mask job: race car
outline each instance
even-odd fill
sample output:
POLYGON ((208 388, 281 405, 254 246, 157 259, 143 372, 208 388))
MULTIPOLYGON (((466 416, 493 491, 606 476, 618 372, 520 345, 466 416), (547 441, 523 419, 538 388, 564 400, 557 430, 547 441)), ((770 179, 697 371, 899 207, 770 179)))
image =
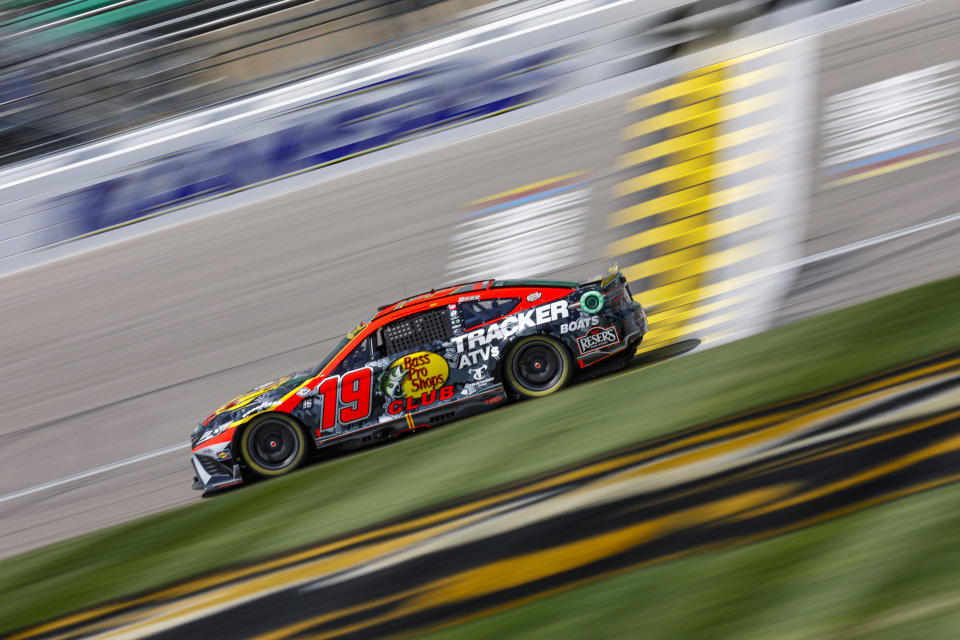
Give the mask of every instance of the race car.
POLYGON ((407 298, 379 308, 375 315, 349 332, 319 365, 256 388, 228 402, 200 422, 191 436, 194 488, 208 493, 252 479, 286 475, 301 466, 312 454, 353 449, 473 415, 512 400, 555 394, 574 379, 617 367, 631 358, 648 328, 643 306, 635 302, 619 269, 615 265, 605 276, 580 282, 525 280, 488 280, 452 286, 407 298))

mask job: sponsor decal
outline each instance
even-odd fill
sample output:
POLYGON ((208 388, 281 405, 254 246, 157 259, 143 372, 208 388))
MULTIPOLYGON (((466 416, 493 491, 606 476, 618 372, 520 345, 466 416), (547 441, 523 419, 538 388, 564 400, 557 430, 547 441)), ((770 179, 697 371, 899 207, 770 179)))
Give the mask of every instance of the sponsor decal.
POLYGON ((406 376, 406 373, 401 366, 396 366, 388 369, 381 379, 380 386, 386 398, 391 399, 402 397, 404 395, 403 388, 403 382, 406 376))
POLYGON ((449 365, 440 355, 430 352, 416 352, 400 358, 391 364, 381 381, 381 387, 387 399, 398 399, 402 397, 415 398, 427 392, 436 390, 443 386, 449 376, 449 365))
POLYGON ((584 335, 576 338, 576 342, 581 355, 583 355, 619 343, 620 339, 615 325, 608 327, 595 327, 591 329, 584 335))
POLYGON ((298 397, 305 398, 310 395, 311 395, 312 391, 312 390, 306 387, 305 387, 298 389, 297 393, 298 397))
POLYGON ((313 399, 311 398, 307 398, 302 401, 301 406, 304 410, 307 410, 313 407, 313 399))
POLYGON ((493 383, 493 378, 488 377, 477 381, 473 381, 464 385, 460 393, 463 397, 468 397, 480 391, 493 383))
POLYGON ((463 369, 491 359, 499 359, 500 353, 498 346, 489 345, 467 353, 460 355, 458 364, 458 368, 463 369))
POLYGON ((216 456, 218 460, 226 460, 231 458, 231 454, 228 446, 227 448, 217 453, 216 456))
POLYGON ((290 379, 288 376, 272 382, 267 383, 234 399, 219 409, 215 413, 220 413, 226 411, 231 411, 236 410, 247 405, 263 394, 273 390, 279 387, 290 379))
POLYGON ((480 295, 471 295, 469 296, 462 296, 458 298, 458 302, 461 303, 465 302, 472 301, 480 300, 480 295))
POLYGON ((560 333, 563 334, 579 331, 584 331, 599 324, 599 318, 595 316, 589 316, 587 317, 582 317, 578 320, 568 323, 564 323, 560 325, 560 333))
POLYGON ((253 390, 252 391, 262 393, 274 389, 278 387, 290 379, 290 377, 288 376, 275 381, 267 383, 253 390))
POLYGON ((450 319, 452 328, 455 332, 459 330, 461 323, 461 319, 459 311, 456 304, 448 305, 450 319))
MULTIPOLYGON (((457 353, 469 352, 468 355, 493 342, 505 339, 529 329, 561 319, 569 317, 568 301, 564 300, 560 300, 508 316, 501 321, 492 323, 482 328, 451 339, 456 346, 457 353)), ((463 357, 459 364, 463 368, 463 357)), ((478 363, 471 358, 471 364, 478 363)), ((486 355, 485 360, 490 357, 486 355)))
POLYGON ((526 295, 526 300, 529 302, 534 302, 538 300, 542 297, 542 293, 539 291, 526 295))
POLYGON ((417 397, 410 396, 403 398, 394 400, 387 406, 387 413, 391 415, 395 415, 405 412, 413 412, 427 407, 437 402, 443 402, 448 400, 454 396, 454 389, 453 385, 447 385, 421 394, 417 397))
POLYGON ((488 369, 488 365, 481 365, 480 367, 474 368, 469 369, 470 374, 472 375, 474 380, 479 381, 485 378, 488 369))

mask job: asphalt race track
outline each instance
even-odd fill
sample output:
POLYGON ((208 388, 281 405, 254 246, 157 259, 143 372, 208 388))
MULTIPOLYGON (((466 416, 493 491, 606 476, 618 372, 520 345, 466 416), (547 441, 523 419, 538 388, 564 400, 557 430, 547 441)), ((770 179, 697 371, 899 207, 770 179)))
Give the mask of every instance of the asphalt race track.
MULTIPOLYGON (((228 398, 282 374, 314 365, 346 330, 380 304, 435 285, 442 266, 438 256, 422 249, 422 239, 453 224, 451 213, 463 202, 541 178, 594 167, 591 206, 603 211, 615 172, 612 168, 621 114, 619 100, 608 100, 246 207, 154 233, 3 279, 0 301, 6 315, 0 345, 5 417, 0 434, 0 557, 192 501, 186 448, 168 451, 185 440, 196 421, 228 398), (18 497, 10 494, 139 455, 168 449, 156 457, 18 497), (379 251, 387 254, 393 270, 417 275, 398 292, 365 267, 379 251), (332 224, 354 210, 358 218, 390 222, 362 227, 332 224), (576 157, 562 152, 577 147, 576 157)), ((880 258, 891 246, 873 246, 866 256, 851 254, 840 259, 850 267, 840 281, 823 277, 814 264, 802 274, 787 305, 791 319, 846 305, 865 290, 877 295, 927 280, 926 273, 960 272, 960 256, 953 252, 926 252, 920 238, 899 240, 891 261, 880 258), (914 268, 903 272, 904 259, 914 268)), ((818 250, 844 246, 862 231, 813 216, 818 250)), ((903 226, 933 218, 929 211, 884 212, 903 226)), ((603 262, 593 260, 553 276, 585 276, 603 270, 603 262)), ((602 229, 590 229, 585 242, 596 249, 605 243, 602 229)), ((940 234, 939 244, 953 242, 940 234)))
POLYGON ((512 606, 611 575, 711 549, 725 548, 759 540, 960 479, 960 351, 953 351, 815 393, 647 441, 616 452, 363 531, 248 565, 232 567, 154 592, 86 611, 16 635, 12 638, 118 637, 181 638, 185 637, 364 638, 415 634, 512 606))
MULTIPOLYGON (((284 374, 315 365, 358 320, 369 317, 377 306, 437 286, 444 276, 444 255, 426 250, 455 223, 460 204, 543 178, 611 164, 618 137, 619 101, 609 101, 534 122, 514 131, 502 131, 220 215, 189 223, 3 279, 4 333, 0 337, 2 398, 7 408, 0 433, 0 495, 183 442, 199 420, 230 397, 284 374), (411 275, 400 287, 386 283, 380 267, 411 275), (579 148, 576 158, 561 153, 566 148, 579 148)), ((198 499, 189 488, 192 475, 185 450, 0 504, 0 556, 198 499)), ((576 270, 583 278, 606 268, 600 260, 576 270)), ((592 192, 601 204, 609 186, 600 179, 592 192)), ((602 228, 589 242, 602 247, 602 228)))
MULTIPOLYGON (((434 287, 447 277, 448 241, 468 202, 576 171, 589 176, 588 208, 592 220, 602 221, 612 212, 611 193, 618 178, 627 95, 598 101, 214 215, 161 230, 0 279, 3 330, 0 334, 0 400, 5 408, 0 437, 0 558, 199 499, 189 488, 192 475, 187 458, 187 437, 197 421, 231 397, 281 375, 316 364, 346 331, 382 304, 434 287)), ((839 189, 814 188, 800 256, 814 256, 960 211, 953 184, 960 153, 839 189)), ((772 323, 783 323, 960 272, 960 252, 955 251, 960 224, 954 222, 802 266, 772 323)), ((835 91, 873 78, 885 65, 864 66, 888 47, 886 39, 866 32, 854 48, 845 36, 824 37, 819 60, 835 91)), ((600 222, 586 226, 575 263, 542 276, 587 277, 605 270, 604 248, 612 237, 600 222)), ((957 41, 943 30, 912 38, 931 51, 951 53, 957 41)))

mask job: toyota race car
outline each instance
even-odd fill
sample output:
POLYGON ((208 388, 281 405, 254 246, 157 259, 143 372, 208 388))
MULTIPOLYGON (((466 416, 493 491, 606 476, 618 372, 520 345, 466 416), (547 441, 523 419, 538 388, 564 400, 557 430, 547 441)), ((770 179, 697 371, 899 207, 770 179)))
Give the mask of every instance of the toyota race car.
POLYGON ((194 488, 207 492, 242 483, 246 478, 282 476, 298 468, 313 452, 349 450, 469 416, 514 399, 544 396, 557 392, 576 377, 615 367, 630 360, 648 327, 643 307, 634 301, 620 270, 614 266, 605 277, 582 282, 489 280, 445 288, 388 304, 345 336, 319 365, 259 387, 225 404, 199 423, 191 436, 194 488))

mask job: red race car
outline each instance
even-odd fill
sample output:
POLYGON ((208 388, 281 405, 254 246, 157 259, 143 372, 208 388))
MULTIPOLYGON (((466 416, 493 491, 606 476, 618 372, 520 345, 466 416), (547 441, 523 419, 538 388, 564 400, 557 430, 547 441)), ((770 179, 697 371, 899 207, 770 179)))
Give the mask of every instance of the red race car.
POLYGON ((196 473, 194 488, 209 491, 241 483, 248 476, 266 477, 284 475, 299 467, 312 451, 333 447, 352 449, 424 427, 439 425, 495 407, 509 399, 540 397, 557 392, 578 375, 630 360, 648 327, 643 307, 633 300, 622 273, 614 266, 605 277, 578 282, 524 280, 512 281, 489 280, 448 287, 388 304, 345 336, 319 365, 256 388, 222 406, 199 424, 192 434, 192 463, 196 473))

